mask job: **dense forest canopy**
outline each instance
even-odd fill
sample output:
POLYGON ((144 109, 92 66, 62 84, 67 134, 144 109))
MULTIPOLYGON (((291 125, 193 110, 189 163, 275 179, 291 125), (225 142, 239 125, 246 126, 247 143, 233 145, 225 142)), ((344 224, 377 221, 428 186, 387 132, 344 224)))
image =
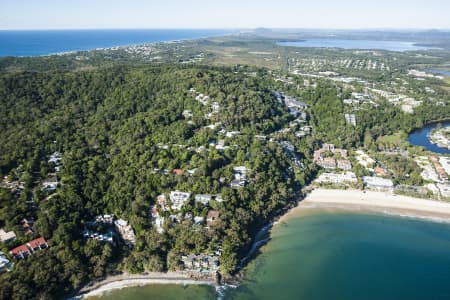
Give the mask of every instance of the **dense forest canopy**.
MULTIPOLYGON (((220 271, 225 274, 234 272, 248 249, 257 230, 297 199, 303 186, 309 183, 317 171, 312 161, 312 153, 323 142, 349 148, 371 143, 381 136, 409 130, 431 120, 449 116, 449 103, 438 108, 425 102, 416 115, 403 114, 398 107, 381 102, 376 109, 363 109, 355 113, 359 124, 350 127, 344 120, 345 108, 342 101, 349 93, 344 88, 326 80, 318 80, 316 87, 303 87, 303 77, 295 76, 290 86, 275 80, 272 73, 266 70, 248 67, 158 66, 128 66, 124 65, 75 72, 63 71, 27 72, 0 75, 0 175, 10 182, 23 181, 23 189, 18 193, 0 187, 0 226, 13 230, 18 234, 17 240, 1 246, 3 252, 30 240, 22 231, 21 219, 34 220, 34 236, 44 236, 49 242, 49 248, 15 264, 13 271, 0 276, 0 299, 63 298, 91 280, 119 270, 131 272, 174 270, 180 268, 180 257, 185 254, 220 251, 220 271), (224 202, 211 202, 205 206, 190 200, 180 212, 205 217, 211 209, 220 213, 219 221, 213 227, 197 226, 188 217, 175 226, 165 223, 163 234, 157 231, 151 217, 151 207, 156 204, 156 196, 177 190, 198 194, 222 195, 224 202), (131 249, 121 242, 118 246, 83 237, 82 232, 88 222, 100 214, 111 214, 129 221, 136 234, 136 245, 131 249), (274 95, 274 91, 284 91, 307 104, 308 121, 313 128, 313 135, 298 138, 286 128, 299 126, 287 108, 274 95), (235 166, 244 166, 248 171, 248 184, 238 189, 229 187, 235 166), (50 176, 57 177, 58 186, 54 194, 42 189, 42 185, 50 176), (57 152, 62 154, 61 168, 58 173, 48 157, 57 152), (206 104, 196 98, 201 94, 209 99, 206 104), (223 144, 221 149, 214 147, 220 140, 223 144), (184 173, 176 174, 171 171, 181 169, 184 173)), ((417 172, 414 165, 395 169, 398 178, 409 172, 417 172)), ((396 157, 386 161, 387 165, 396 165, 402 158, 396 157)))

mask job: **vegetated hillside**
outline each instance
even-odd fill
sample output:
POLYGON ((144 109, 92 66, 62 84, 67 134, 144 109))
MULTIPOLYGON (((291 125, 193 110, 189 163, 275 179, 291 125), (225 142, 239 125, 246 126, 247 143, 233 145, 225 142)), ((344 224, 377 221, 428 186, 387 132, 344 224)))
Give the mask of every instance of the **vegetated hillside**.
POLYGON ((286 109, 276 101, 268 88, 269 77, 263 72, 256 78, 224 68, 158 66, 154 67, 118 67, 89 71, 4 74, 0 78, 0 175, 23 182, 23 191, 14 193, 0 187, 0 227, 13 228, 18 235, 17 240, 3 247, 4 252, 29 240, 20 226, 20 220, 34 218, 34 236, 44 236, 49 242, 50 248, 16 262, 13 271, 0 277, 0 299, 60 298, 79 288, 89 280, 105 276, 110 271, 118 268, 133 272, 170 270, 179 268, 181 254, 221 251, 220 267, 223 274, 234 271, 249 245, 256 230, 293 200, 300 185, 308 181, 311 166, 305 158, 303 168, 296 167, 281 145, 258 139, 254 135, 266 135, 281 128, 292 119, 286 109), (158 195, 172 190, 188 191, 192 193, 221 194, 224 201, 203 206, 191 200, 181 211, 180 223, 173 227, 165 222, 163 234, 158 233, 152 223, 150 209, 158 195), (128 220, 136 233, 136 244, 132 250, 122 244, 115 246, 82 237, 86 222, 105 212, 128 220), (47 159, 56 151, 62 153, 62 169, 56 174, 59 184, 55 194, 50 195, 41 185, 55 168, 47 159), (215 209, 221 214, 215 226, 194 226, 192 220, 184 220, 185 213, 205 217, 208 211, 215 209), (230 188, 234 166, 245 166, 248 170, 246 186, 238 189, 230 188), (209 103, 204 105, 195 99, 198 92, 209 96, 209 103), (225 148, 219 151, 213 145, 223 138, 225 148), (183 169, 184 175, 171 174, 172 169, 183 169), (228 137, 225 132, 240 131, 228 137), (196 170, 190 176, 185 170, 196 170))

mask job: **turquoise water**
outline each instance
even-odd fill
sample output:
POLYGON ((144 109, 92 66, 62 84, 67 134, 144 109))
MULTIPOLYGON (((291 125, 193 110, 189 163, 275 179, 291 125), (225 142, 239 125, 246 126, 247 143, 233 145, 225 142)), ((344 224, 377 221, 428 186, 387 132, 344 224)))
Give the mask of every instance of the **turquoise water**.
POLYGON ((276 43, 281 46, 300 47, 323 48, 331 48, 354 49, 372 49, 394 51, 412 51, 434 49, 438 48, 419 46, 413 42, 393 41, 367 40, 356 40, 334 39, 307 39, 309 40, 294 42, 282 42, 276 43))
MULTIPOLYGON (((417 146, 421 146, 425 148, 430 151, 443 154, 450 154, 450 149, 440 147, 435 144, 431 143, 428 137, 431 131, 438 126, 438 122, 433 124, 430 124, 414 131, 410 133, 408 139, 411 144, 417 146)), ((450 122, 441 122, 442 127, 446 127, 450 126, 450 122)))
MULTIPOLYGON (((270 242, 262 248, 260 255, 247 266, 245 279, 237 289, 228 288, 224 298, 233 300, 298 299, 314 300, 333 299, 359 300, 364 299, 450 299, 450 225, 393 217, 376 215, 335 212, 313 209, 307 209, 273 228, 270 242)), ((187 287, 183 293, 180 286, 175 292, 173 286, 150 286, 141 288, 132 288, 110 293, 101 299, 113 300, 124 299, 187 299, 198 296, 194 299, 217 299, 210 287, 187 287)))
POLYGON ((354 214, 350 213, 332 213, 320 212, 291 219, 283 226, 276 227, 273 233, 272 239, 263 252, 248 268, 248 279, 239 288, 228 295, 228 299, 356 299, 450 299, 450 225, 440 224, 383 216, 354 214))
POLYGON ((131 45, 185 39, 190 39, 208 37, 223 35, 238 32, 234 30, 204 29, 187 30, 189 29, 157 30, 136 29, 124 30, 112 29, 110 30, 4 30, 0 30, 0 56, 30 56, 45 55, 63 52, 86 50, 90 50, 98 48, 107 48, 117 46, 131 45))

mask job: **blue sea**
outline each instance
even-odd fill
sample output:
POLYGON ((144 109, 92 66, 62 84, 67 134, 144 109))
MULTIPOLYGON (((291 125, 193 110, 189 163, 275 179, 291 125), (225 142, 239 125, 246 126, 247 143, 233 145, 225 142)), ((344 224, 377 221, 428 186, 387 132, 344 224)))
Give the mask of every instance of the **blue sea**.
POLYGON ((446 300, 450 299, 450 224, 428 222, 412 219, 371 214, 319 209, 303 209, 296 212, 274 227, 271 233, 269 242, 261 249, 259 254, 244 270, 245 276, 237 288, 228 287, 216 294, 213 288, 208 286, 154 285, 126 288, 109 292, 102 297, 86 298, 90 300, 144 300, 148 299, 169 300, 183 299, 208 300, 224 299, 229 300, 324 300, 332 299, 344 300, 420 300, 425 299, 446 300))
POLYGON ((238 33, 238 30, 201 29, 159 30, 137 29, 123 30, 109 30, 4 30, 0 30, 0 56, 36 56, 53 54, 72 51, 89 50, 100 48, 108 48, 118 46, 132 45, 156 42, 190 39, 209 37, 238 33))

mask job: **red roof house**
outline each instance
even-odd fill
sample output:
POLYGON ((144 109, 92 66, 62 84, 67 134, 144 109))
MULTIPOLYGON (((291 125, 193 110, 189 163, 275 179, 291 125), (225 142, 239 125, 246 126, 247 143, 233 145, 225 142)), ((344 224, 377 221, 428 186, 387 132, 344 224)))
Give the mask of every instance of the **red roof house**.
POLYGON ((172 172, 173 174, 178 175, 182 175, 184 172, 184 170, 180 169, 173 169, 172 172))
POLYGON ((9 251, 9 252, 14 258, 18 259, 22 259, 30 255, 31 253, 29 249, 26 245, 21 245, 9 251))
POLYGON ((38 250, 45 249, 43 248, 48 248, 48 245, 46 241, 43 237, 41 237, 31 241, 28 243, 27 244, 33 251, 38 250))

